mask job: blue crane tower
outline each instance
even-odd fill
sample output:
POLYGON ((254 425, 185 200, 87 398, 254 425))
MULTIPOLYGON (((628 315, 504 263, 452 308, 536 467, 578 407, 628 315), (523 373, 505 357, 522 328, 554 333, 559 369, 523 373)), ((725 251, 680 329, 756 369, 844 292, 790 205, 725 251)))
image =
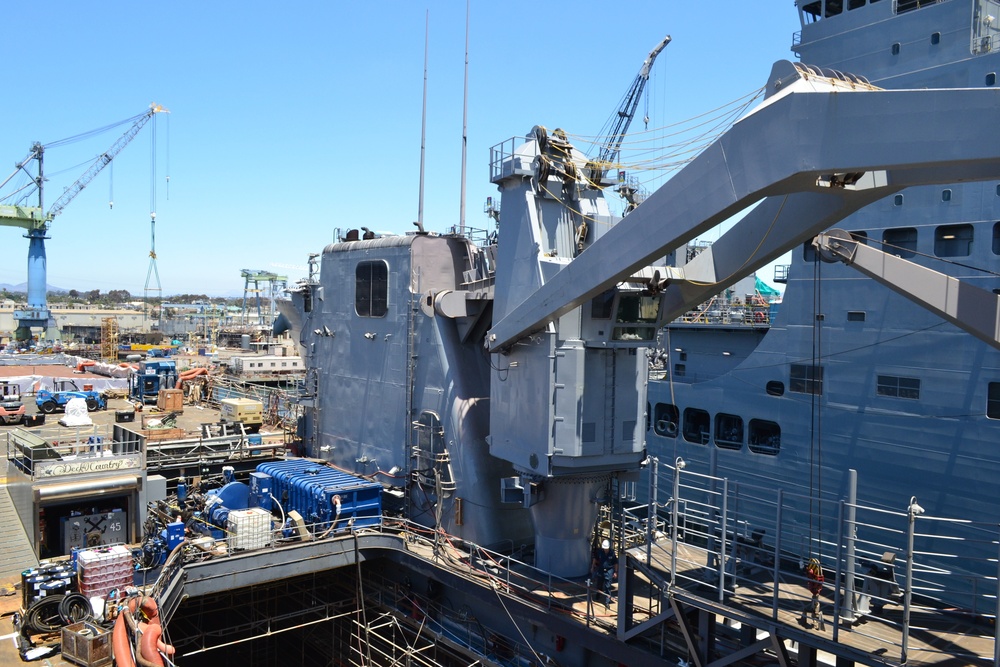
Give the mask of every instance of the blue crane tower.
MULTIPOLYGON (((27 287, 27 309, 13 312, 18 325, 14 336, 18 340, 30 340, 32 327, 49 328, 51 318, 46 299, 47 274, 45 244, 48 230, 52 221, 131 141, 155 114, 167 111, 161 105, 153 104, 144 112, 124 122, 132 122, 127 131, 106 151, 97 157, 87 170, 56 200, 46 213, 44 206, 44 169, 43 160, 46 147, 37 141, 33 144, 27 157, 16 165, 14 172, 0 184, 1 190, 22 170, 27 173, 27 166, 34 160, 37 164, 37 175, 31 175, 32 186, 38 191, 38 205, 34 207, 14 204, 0 204, 0 225, 19 227, 27 230, 25 237, 29 239, 27 287)), ((10 195, 19 194, 23 188, 10 195)))

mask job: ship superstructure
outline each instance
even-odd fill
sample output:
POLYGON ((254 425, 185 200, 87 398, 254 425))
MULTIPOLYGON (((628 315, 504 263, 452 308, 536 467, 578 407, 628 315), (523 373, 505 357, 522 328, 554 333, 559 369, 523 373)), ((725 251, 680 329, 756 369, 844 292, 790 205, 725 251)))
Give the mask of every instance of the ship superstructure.
MULTIPOLYGON (((792 252, 784 298, 765 335, 741 328, 677 324, 666 329, 661 344, 669 360, 650 384, 649 451, 664 458, 683 457, 690 469, 724 476, 749 488, 780 488, 812 498, 821 509, 847 496, 851 470, 857 471, 859 499, 888 508, 904 508, 913 496, 932 514, 992 521, 1000 498, 995 482, 1000 466, 995 446, 1000 415, 1000 352, 849 267, 822 263, 808 239, 792 252)), ((997 2, 951 0, 946 2, 797 2, 803 23, 793 48, 807 63, 860 75, 880 89, 943 87, 994 89, 1000 57, 995 51, 997 2)), ((1000 180, 907 188, 859 210, 838 224, 859 241, 993 292, 1000 288, 997 275, 1000 229, 1000 180)), ((929 595, 954 596, 975 577, 965 567, 989 567, 984 559, 995 557, 995 546, 970 528, 970 561, 939 560, 940 578, 929 595)), ((953 135, 923 127, 919 118, 899 115, 885 122, 905 125, 909 138, 902 150, 952 142, 953 135)), ((792 549, 806 559, 825 550, 811 539, 812 525, 803 525, 792 549)))

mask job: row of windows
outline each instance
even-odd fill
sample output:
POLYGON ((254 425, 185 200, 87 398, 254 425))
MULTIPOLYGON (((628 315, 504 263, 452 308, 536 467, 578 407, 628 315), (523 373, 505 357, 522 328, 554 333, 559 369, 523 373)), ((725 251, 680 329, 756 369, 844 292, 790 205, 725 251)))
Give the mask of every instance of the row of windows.
MULTIPOLYGON (((776 422, 759 419, 751 419, 744 430, 744 421, 740 416, 723 413, 717 413, 714 420, 714 441, 716 446, 723 449, 740 450, 745 443, 750 451, 758 454, 775 455, 779 452, 781 436, 780 426, 776 422)), ((653 412, 653 429, 656 434, 664 437, 675 438, 680 434, 688 442, 707 445, 712 439, 712 418, 707 411, 696 408, 685 408, 681 422, 679 409, 673 404, 657 403, 653 412)), ((998 393, 998 403, 1000 403, 1000 393, 998 393)))
MULTIPOLYGON (((791 364, 790 370, 789 392, 823 395, 823 367, 803 364, 791 364)), ((876 390, 877 395, 882 396, 918 400, 920 392, 920 379, 916 378, 887 375, 877 375, 876 390)), ((767 384, 766 390, 768 394, 779 396, 783 394, 783 387, 780 382, 772 381, 767 384)))
MULTIPOLYGON (((938 257, 966 257, 971 254, 974 240, 974 226, 967 223, 958 224, 940 225, 934 229, 934 254, 938 257)), ((884 229, 882 236, 883 249, 888 253, 904 258, 916 256, 918 245, 918 229, 914 227, 884 229)), ((1000 222, 993 224, 992 239, 992 253, 1000 256, 1000 222)), ((803 259, 807 262, 816 262, 818 256, 810 240, 803 245, 803 259)), ((868 235, 865 231, 850 232, 854 240, 864 245, 868 245, 868 235)))
MULTIPOLYGON (((815 1, 804 5, 801 10, 809 17, 811 21, 817 21, 820 17, 827 18, 841 14, 845 9, 852 10, 863 7, 867 4, 874 4, 880 0, 816 0, 815 1)), ((908 10, 909 5, 916 4, 917 0, 898 0, 897 12, 903 12, 908 10)))

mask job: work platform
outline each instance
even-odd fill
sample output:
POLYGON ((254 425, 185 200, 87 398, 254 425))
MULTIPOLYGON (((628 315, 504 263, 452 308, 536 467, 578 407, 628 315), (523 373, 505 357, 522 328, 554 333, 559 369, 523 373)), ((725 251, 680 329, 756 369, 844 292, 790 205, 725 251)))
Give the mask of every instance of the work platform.
MULTIPOLYGON (((218 558, 195 552, 192 562, 171 564, 155 590, 181 656, 211 655, 233 643, 255 643, 255 627, 298 629, 305 624, 348 623, 355 638, 378 634, 376 619, 413 640, 403 629, 409 624, 418 637, 423 626, 454 641, 456 618, 473 617, 492 633, 466 632, 465 646, 447 664, 461 664, 458 655, 490 655, 500 642, 508 655, 551 655, 566 646, 631 664, 681 659, 691 666, 720 667, 751 659, 782 665, 935 665, 997 665, 994 616, 940 607, 923 594, 906 597, 906 588, 927 590, 913 573, 896 578, 898 589, 855 580, 851 612, 843 594, 846 579, 831 567, 843 551, 823 561, 827 579, 819 599, 825 627, 807 627, 802 618, 812 598, 798 563, 762 539, 716 533, 695 521, 702 516, 690 503, 686 514, 678 512, 675 524, 654 526, 652 541, 644 542, 641 522, 627 521, 619 526, 628 546, 620 557, 618 584, 609 600, 586 578, 562 579, 530 566, 528 553, 501 553, 461 542, 408 522, 385 521, 382 525, 302 543, 276 532, 268 548, 244 553, 223 547, 218 558), (289 605, 281 619, 267 619, 262 608, 289 604, 284 596, 297 599, 312 586, 331 587, 343 597, 289 605), (226 638, 225 643, 198 634, 202 616, 237 606, 242 610, 212 636, 226 638)), ((874 545, 857 540, 856 553, 861 555, 874 545)), ((982 599, 995 601, 994 592, 981 591, 982 599)), ((398 650, 405 653, 408 644, 397 636, 398 650)), ((357 650, 345 638, 343 650, 357 650)))

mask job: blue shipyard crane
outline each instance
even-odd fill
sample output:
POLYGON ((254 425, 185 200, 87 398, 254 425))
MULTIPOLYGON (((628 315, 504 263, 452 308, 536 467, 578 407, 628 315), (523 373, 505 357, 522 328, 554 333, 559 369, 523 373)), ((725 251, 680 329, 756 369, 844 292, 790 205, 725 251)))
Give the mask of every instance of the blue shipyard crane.
MULTIPOLYGON (((90 166, 53 204, 46 213, 44 206, 44 175, 43 160, 46 147, 37 141, 33 144, 27 157, 16 165, 14 172, 0 184, 0 190, 22 170, 27 173, 27 166, 33 160, 37 162, 37 175, 31 176, 32 186, 38 191, 38 207, 0 204, 0 226, 22 227, 27 230, 26 236, 29 240, 27 288, 27 309, 13 312, 18 325, 16 335, 17 340, 29 340, 31 327, 48 328, 50 319, 46 296, 46 258, 44 241, 49 238, 46 234, 53 219, 123 150, 154 115, 167 110, 157 104, 152 104, 145 112, 125 121, 132 123, 124 134, 104 152, 93 161, 90 166)), ((21 188, 7 197, 14 196, 26 188, 21 188)))
POLYGON ((606 132, 602 131, 602 136, 606 137, 596 157, 587 164, 589 179, 594 185, 603 185, 608 169, 614 165, 618 159, 623 141, 633 119, 656 57, 672 40, 668 34, 650 51, 631 86, 623 98, 619 107, 606 124, 604 128, 610 128, 606 132))

